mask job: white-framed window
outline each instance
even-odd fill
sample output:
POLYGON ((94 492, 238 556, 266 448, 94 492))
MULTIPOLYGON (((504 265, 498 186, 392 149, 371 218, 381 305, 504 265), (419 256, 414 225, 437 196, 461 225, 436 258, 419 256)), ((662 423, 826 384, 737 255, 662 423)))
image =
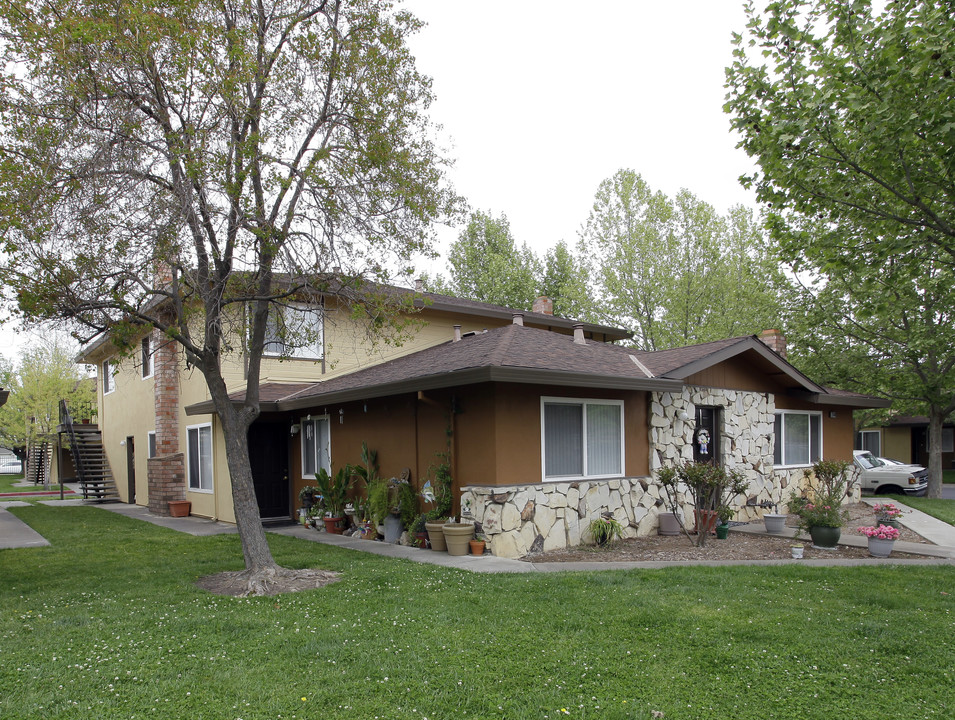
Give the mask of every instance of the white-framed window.
POLYGON ((115 384, 112 372, 112 363, 108 360, 103 361, 101 366, 102 382, 103 391, 104 395, 113 392, 115 389, 115 384))
POLYGON ((141 342, 141 360, 142 378, 146 379, 152 377, 154 373, 153 350, 154 350, 151 336, 145 336, 141 342))
POLYGON ((602 478, 623 476, 625 466, 623 401, 616 400, 541 397, 541 409, 542 463, 544 480, 562 480, 570 478, 602 478))
POLYGON ((156 456, 156 431, 147 431, 147 458, 152 458, 156 456))
POLYGON ((822 458, 822 416, 821 412, 793 411, 776 411, 775 421, 774 465, 779 467, 808 466, 822 458))
POLYGON ((313 306, 285 306, 273 305, 270 309, 268 321, 266 327, 263 354, 267 356, 306 359, 319 359, 323 357, 323 313, 321 308, 313 306))
POLYGON ((315 478, 319 468, 324 468, 327 472, 331 472, 330 459, 330 431, 329 416, 323 416, 302 418, 301 423, 302 472, 304 478, 315 478))
POLYGON ((206 492, 213 492, 213 464, 212 441, 212 427, 210 423, 187 427, 187 464, 188 486, 191 491, 206 492))
POLYGON ((856 445, 855 450, 867 450, 877 457, 882 456, 881 447, 881 434, 879 430, 864 430, 857 433, 856 445))

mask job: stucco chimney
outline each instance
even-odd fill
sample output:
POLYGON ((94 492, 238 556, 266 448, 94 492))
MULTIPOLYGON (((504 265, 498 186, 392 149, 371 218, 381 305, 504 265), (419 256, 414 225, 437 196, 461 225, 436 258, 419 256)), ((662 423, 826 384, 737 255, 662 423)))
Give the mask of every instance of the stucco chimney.
POLYGON ((512 313, 512 324, 517 325, 523 326, 524 322, 524 313, 512 313))
POLYGON ((547 315, 553 315, 553 301, 546 296, 541 296, 536 298, 533 304, 532 310, 533 312, 547 315))
POLYGON ((423 279, 419 277, 415 279, 415 293, 424 293, 424 288, 423 279))
POLYGON ((586 344, 583 327, 583 323, 576 323, 573 325, 574 341, 575 343, 584 345, 586 344))
POLYGON ((783 358, 787 357, 787 350, 785 336, 779 330, 773 329, 768 329, 761 332, 757 338, 783 358))
POLYGON ((461 339, 461 325, 455 324, 453 327, 454 334, 453 337, 453 342, 459 342, 461 339))

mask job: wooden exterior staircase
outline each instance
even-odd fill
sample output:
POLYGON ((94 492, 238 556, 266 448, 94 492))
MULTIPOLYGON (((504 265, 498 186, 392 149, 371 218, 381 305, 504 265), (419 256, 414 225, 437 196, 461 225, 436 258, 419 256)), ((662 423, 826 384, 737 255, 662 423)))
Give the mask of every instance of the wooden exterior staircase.
POLYGON ((60 431, 68 435, 79 488, 85 500, 98 503, 119 501, 120 497, 102 443, 102 437, 97 425, 87 424, 78 424, 74 425, 65 401, 60 400, 60 431))
POLYGON ((26 480, 35 484, 40 484, 47 485, 49 481, 49 475, 52 458, 52 448, 51 444, 45 441, 31 443, 27 456, 27 471, 26 480))

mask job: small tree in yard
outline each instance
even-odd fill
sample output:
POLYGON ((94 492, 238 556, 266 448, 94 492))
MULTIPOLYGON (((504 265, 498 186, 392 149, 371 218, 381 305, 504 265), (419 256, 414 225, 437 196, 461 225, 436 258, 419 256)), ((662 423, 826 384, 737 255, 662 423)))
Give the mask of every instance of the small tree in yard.
POLYGON ((267 326, 275 327, 277 307, 293 301, 313 303, 330 290, 364 311, 372 330, 384 328, 394 316, 393 297, 367 290, 395 269, 410 274, 409 258, 431 248, 433 222, 454 211, 458 200, 443 182, 443 160, 429 138, 430 80, 419 73, 405 41, 420 23, 384 0, 240 0, 236 3, 72 0, 0 4, 0 27, 6 71, 0 96, 0 186, 4 187, 0 223, 5 252, 0 273, 9 301, 27 321, 66 323, 83 341, 104 332, 124 351, 149 329, 159 329, 203 376, 222 426, 250 592, 260 592, 283 571, 273 560, 261 525, 249 465, 247 431, 259 413, 259 379, 267 326), (222 369, 228 355, 247 352, 245 400, 231 404, 222 369))
POLYGON ((709 463, 688 462, 680 465, 662 468, 657 471, 657 478, 664 490, 667 505, 677 518, 682 529, 690 541, 700 548, 704 546, 708 532, 704 519, 710 512, 715 519, 723 508, 730 508, 734 499, 748 489, 749 483, 738 469, 726 470, 723 466, 709 463), (680 492, 688 496, 694 508, 698 529, 695 543, 685 525, 680 508, 680 492))

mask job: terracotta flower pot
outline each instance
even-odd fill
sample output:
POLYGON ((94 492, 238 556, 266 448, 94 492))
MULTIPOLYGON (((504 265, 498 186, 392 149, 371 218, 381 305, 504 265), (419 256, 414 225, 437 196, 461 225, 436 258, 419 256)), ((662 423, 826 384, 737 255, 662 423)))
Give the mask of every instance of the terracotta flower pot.
POLYGON ((471 539, 469 543, 471 554, 476 555, 483 555, 485 552, 486 543, 482 540, 477 540, 471 539))
POLYGON ((344 524, 343 517, 325 517, 323 520, 325 527, 327 533, 343 535, 344 529, 344 524))
POLYGON ((189 516, 191 509, 191 502, 183 500, 181 501, 168 501, 169 512, 171 517, 185 517, 189 516))
POLYGON ((718 519, 717 511, 711 510, 694 510, 695 528, 696 532, 710 534, 714 532, 718 519))

